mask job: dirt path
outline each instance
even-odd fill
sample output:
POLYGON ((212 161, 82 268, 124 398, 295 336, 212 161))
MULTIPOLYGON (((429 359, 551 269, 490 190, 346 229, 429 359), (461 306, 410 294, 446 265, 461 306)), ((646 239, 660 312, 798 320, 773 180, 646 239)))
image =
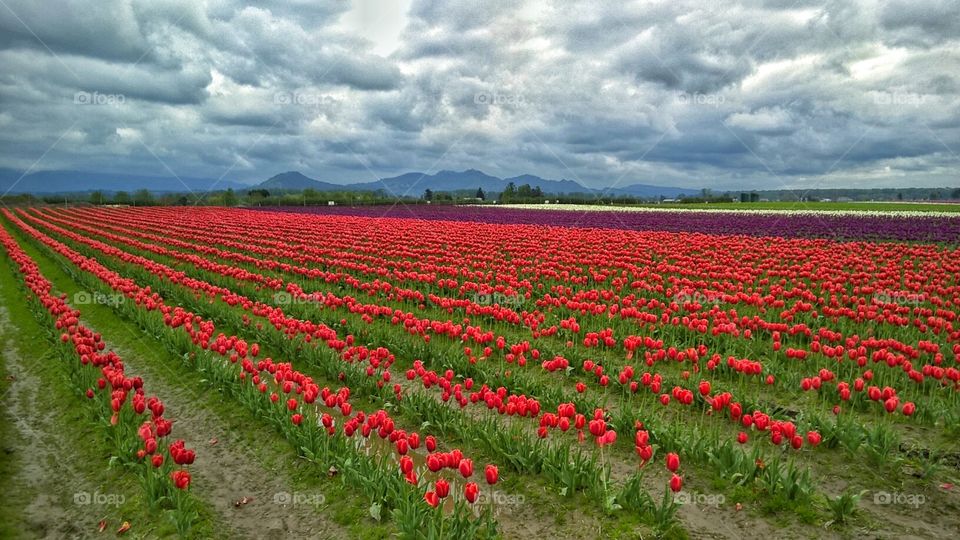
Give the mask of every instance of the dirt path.
MULTIPOLYGON (((23 534, 31 537, 55 539, 77 537, 94 531, 100 516, 83 502, 95 498, 94 494, 115 495, 103 486, 91 485, 77 469, 76 456, 69 451, 73 444, 56 425, 58 417, 50 414, 41 394, 42 386, 40 378, 32 374, 17 349, 12 346, 4 346, 3 351, 6 370, 12 378, 10 386, 2 398, 4 410, 16 433, 16 440, 3 441, 2 451, 17 464, 12 484, 24 488, 17 496, 27 498, 16 502, 23 507, 22 521, 23 534)), ((10 345, 8 335, 19 331, 12 322, 7 308, 0 305, 0 335, 5 345, 10 345)), ((32 360, 36 362, 57 360, 48 356, 32 360)))

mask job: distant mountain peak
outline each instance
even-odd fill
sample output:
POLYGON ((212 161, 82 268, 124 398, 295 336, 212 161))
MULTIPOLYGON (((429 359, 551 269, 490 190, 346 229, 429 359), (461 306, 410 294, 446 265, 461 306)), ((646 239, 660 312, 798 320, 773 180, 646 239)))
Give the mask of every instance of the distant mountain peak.
MULTIPOLYGON (((152 176, 142 175, 62 170, 33 172, 28 174, 12 169, 0 169, 0 189, 16 193, 71 193, 99 190, 110 192, 146 189, 155 192, 186 192, 203 193, 214 190, 258 188, 277 191, 300 191, 306 189, 321 191, 361 190, 366 191, 382 190, 390 194, 400 196, 421 196, 425 190, 471 192, 481 189, 491 197, 496 197, 511 181, 518 187, 524 184, 540 188, 543 193, 550 195, 605 192, 600 189, 588 188, 575 181, 566 179, 552 180, 529 174, 523 174, 507 178, 497 177, 475 168, 469 168, 461 171, 441 170, 432 174, 425 172, 410 172, 370 182, 343 184, 319 181, 297 170, 290 170, 277 174, 254 186, 233 182, 226 179, 152 176)), ((671 198, 680 195, 698 195, 700 190, 637 184, 604 191, 611 195, 631 195, 648 198, 663 197, 671 198)))

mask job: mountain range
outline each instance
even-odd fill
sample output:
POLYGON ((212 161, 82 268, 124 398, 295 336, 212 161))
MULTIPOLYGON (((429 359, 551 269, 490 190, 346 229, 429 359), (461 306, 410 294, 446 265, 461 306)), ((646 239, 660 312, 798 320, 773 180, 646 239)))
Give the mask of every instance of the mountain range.
POLYGON ((540 188, 544 194, 554 195, 567 194, 585 194, 626 195, 649 198, 661 196, 671 198, 683 195, 697 195, 700 191, 683 188, 637 184, 607 189, 592 189, 570 179, 552 180, 529 174, 505 178, 496 177, 475 169, 460 171, 442 170, 434 174, 411 172, 370 182, 339 184, 317 180, 296 171, 281 173, 255 185, 214 178, 135 175, 65 170, 36 171, 28 174, 12 169, 0 169, 0 193, 22 193, 49 194, 99 191, 110 192, 146 189, 155 193, 188 192, 204 193, 213 190, 232 189, 236 190, 263 189, 276 191, 313 189, 317 191, 368 191, 383 190, 390 195, 419 197, 427 189, 434 191, 474 191, 479 188, 491 195, 500 193, 511 183, 518 187, 525 184, 540 188))
POLYGON ((98 191, 111 192, 124 191, 131 192, 141 189, 146 189, 155 193, 186 192, 204 193, 212 190, 241 189, 249 189, 248 185, 223 179, 190 177, 138 175, 68 170, 57 170, 39 171, 26 174, 22 171, 11 169, 0 169, 0 193, 11 193, 54 194, 98 191))
POLYGON ((635 184, 609 189, 596 189, 587 187, 575 181, 565 179, 553 180, 527 174, 504 178, 496 177, 475 169, 461 171, 442 170, 434 174, 411 172, 370 182, 341 185, 312 179, 297 171, 280 173, 254 187, 269 190, 294 190, 313 189, 319 191, 338 191, 351 190, 372 191, 380 189, 394 196, 419 196, 427 189, 434 191, 474 191, 480 189, 489 194, 497 194, 505 190, 508 184, 512 183, 518 187, 527 183, 532 188, 539 187, 544 194, 585 194, 629 195, 641 197, 676 197, 680 195, 698 195, 700 190, 642 184, 635 184))

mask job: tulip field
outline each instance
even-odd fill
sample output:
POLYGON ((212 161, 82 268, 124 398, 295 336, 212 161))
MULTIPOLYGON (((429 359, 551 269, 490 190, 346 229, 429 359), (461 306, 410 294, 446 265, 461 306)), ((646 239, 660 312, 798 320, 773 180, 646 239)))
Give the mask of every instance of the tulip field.
POLYGON ((125 504, 71 506, 72 537, 114 534, 140 537, 507 538, 960 538, 960 278, 960 217, 838 215, 829 217, 652 214, 613 217, 515 208, 263 209, 142 207, 43 207, 0 210, 5 310, 25 309, 44 331, 51 353, 32 362, 50 364, 66 390, 50 409, 68 411, 94 435, 72 443, 116 482, 125 504))

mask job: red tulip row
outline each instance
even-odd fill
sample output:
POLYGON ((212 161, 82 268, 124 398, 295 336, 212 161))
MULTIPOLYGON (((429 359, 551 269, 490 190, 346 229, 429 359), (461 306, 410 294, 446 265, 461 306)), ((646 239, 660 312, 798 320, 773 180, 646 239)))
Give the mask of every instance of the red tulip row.
MULTIPOLYGON (((926 365, 922 366, 926 369, 919 371, 913 369, 909 364, 903 364, 904 358, 899 356, 895 364, 891 359, 890 365, 904 366, 904 370, 913 380, 922 381, 923 377, 928 373, 936 373, 936 371, 930 372, 926 365)), ((751 361, 745 359, 731 364, 739 371, 744 371, 748 370, 752 373, 757 373, 762 367, 760 363, 751 361)), ((768 330, 775 328, 789 329, 791 334, 796 333, 798 329, 804 333, 809 334, 809 329, 805 329, 803 325, 795 325, 791 328, 786 325, 769 324, 762 327, 768 330)), ((829 330, 821 328, 817 335, 812 336, 814 341, 811 347, 812 352, 819 352, 819 340, 821 335, 825 333, 830 334, 829 330)), ((610 344, 616 343, 612 336, 612 331, 608 329, 595 334, 604 336, 605 343, 610 344)), ((801 358, 807 354, 806 351, 798 349, 787 349, 787 356, 801 358)), ((858 350, 859 356, 854 356, 851 350, 850 358, 856 358, 861 365, 865 360, 866 347, 862 346, 858 350)), ((825 354, 828 358, 834 356, 838 350, 842 353, 843 347, 826 347, 825 354)), ((420 328, 438 327, 438 323, 430 323, 425 326, 416 321, 407 327, 420 328)), ((779 349, 780 342, 778 337, 780 330, 772 330, 775 336, 774 345, 775 350, 779 349)), ((579 326, 572 322, 569 326, 566 323, 571 321, 561 321, 561 326, 567 328, 573 327, 574 330, 579 330, 579 326)), ((624 341, 628 349, 628 356, 632 353, 631 346, 631 338, 629 337, 624 341)), ((751 333, 750 327, 744 331, 744 335, 749 338, 751 333)), ((518 361, 520 365, 524 364, 525 359, 521 357, 518 361)), ((942 355, 939 355, 934 361, 942 361, 942 355)), ((876 341, 872 342, 867 340, 866 344, 875 345, 876 341)), ((232 273, 235 277, 238 272, 232 269, 232 273)), ((909 347, 903 346, 900 347, 910 351, 909 347)), ((198 244, 188 244, 194 247, 198 244)), ((188 245, 186 243, 181 242, 181 245, 188 245)), ((685 324, 691 324, 685 320, 685 324)), ((891 355, 887 356, 891 358, 895 358, 891 355)), ((379 310, 375 313, 382 313, 379 310)), ((932 344, 935 349, 936 344, 932 344)), ((856 337, 853 342, 856 343, 856 337)), ((848 339, 848 347, 850 341, 848 339)), ((588 337, 587 340, 592 339, 588 337)))
MULTIPOLYGON (((774 416, 764 403, 815 391, 826 406, 843 403, 910 415, 950 402, 958 387, 958 333, 953 327, 959 289, 946 271, 960 268, 956 251, 931 247, 871 245, 826 257, 833 245, 816 241, 757 240, 600 231, 561 232, 539 228, 430 224, 407 220, 384 220, 379 228, 351 218, 297 218, 231 210, 107 209, 22 211, 21 229, 115 289, 126 276, 138 276, 139 309, 161 312, 169 329, 188 333, 194 347, 236 362, 239 382, 288 416, 288 429, 310 426, 313 415, 328 434, 367 437, 374 433, 392 446, 403 480, 426 488, 421 503, 438 508, 451 494, 451 470, 470 481, 472 462, 460 453, 437 451, 435 439, 399 428, 385 411, 354 411, 349 388, 321 389, 296 365, 257 359, 260 345, 217 333, 214 321, 251 333, 291 355, 302 343, 360 368, 370 379, 354 388, 393 386, 397 402, 416 385, 464 408, 473 405, 516 418, 542 437, 572 431, 603 449, 617 442, 617 430, 630 429, 622 416, 636 414, 635 405, 656 402, 727 420, 738 443, 748 444, 752 432, 778 446, 817 447, 824 439, 817 427, 774 416), (914 308, 875 299, 876 291, 919 290, 925 300, 914 308), (572 399, 525 384, 511 393, 511 381, 565 382, 572 399), (169 307, 147 284, 205 314, 169 307), (452 350, 459 359, 447 370, 434 363, 452 350), (428 450, 419 469, 410 453, 423 446, 428 450), (284 292, 296 307, 269 298, 272 290, 284 292), (883 267, 882 259, 911 262, 909 267, 883 267), (606 407, 610 392, 621 398, 617 407, 606 407), (490 295, 503 306, 491 304, 477 295, 490 295), (390 372, 395 363, 406 377, 390 372)), ((633 446, 642 463, 651 460, 654 446, 686 452, 677 435, 660 433, 656 417, 648 431, 639 424, 633 446)), ((668 454, 669 488, 677 492, 683 485, 673 454, 668 454)), ((463 486, 463 499, 473 503, 479 487, 470 482, 463 486)))
MULTIPOLYGON (((269 238, 273 235, 277 235, 277 237, 283 238, 285 237, 290 238, 293 233, 290 229, 285 229, 283 223, 271 223, 269 228, 264 228, 263 233, 265 238, 269 238)), ((721 300, 727 303, 731 301, 730 295, 725 295, 728 297, 721 297, 721 295, 717 293, 712 293, 708 294, 697 291, 678 291, 678 297, 681 293, 688 292, 692 292, 694 298, 699 298, 699 296, 703 296, 708 299, 714 299, 721 300)), ((247 222, 240 226, 232 224, 241 235, 246 235, 249 231, 251 227, 257 228, 257 223, 253 223, 247 222)), ((607 291, 599 291, 594 290, 584 293, 591 297, 611 299, 611 293, 607 291)), ((811 306, 810 302, 803 303, 802 299, 796 307, 797 311, 809 311, 811 306)), ((302 251, 305 249, 309 249, 310 239, 293 237, 297 240, 302 240, 302 244, 297 246, 302 251)), ((955 320, 955 314, 948 310, 941 310, 936 313, 939 315, 943 315, 950 320, 955 320)), ((752 297, 744 295, 738 295, 734 300, 746 301, 750 299, 760 299, 766 301, 767 297, 752 297)), ((204 223, 195 230, 207 237, 209 230, 204 223)), ((949 287, 939 287, 941 288, 935 291, 941 295, 947 295, 951 292, 949 287)), ((813 296, 807 296, 811 294, 804 291, 800 291, 805 293, 801 296, 805 300, 810 300, 817 299, 818 301, 823 300, 813 296)), ((699 266, 692 268, 671 268, 677 270, 681 270, 685 273, 699 268, 699 266)), ((888 289, 900 284, 890 281, 888 284, 885 280, 884 284, 888 289)), ((254 249, 256 248, 251 248, 249 243, 245 244, 237 244, 237 247, 244 247, 247 249, 254 249)), ((870 294, 881 287, 870 287, 870 291, 862 291, 870 294)), ((791 295, 791 290, 783 293, 784 298, 789 298, 791 295)), ((779 307, 778 300, 771 300, 773 307, 779 307)), ((869 248, 876 248, 879 250, 883 245, 870 245, 869 248)), ((728 251, 730 247, 729 243, 724 243, 723 248, 728 251)), ((796 249, 798 243, 794 242, 788 246, 796 249)), ((232 225, 223 224, 223 229, 229 229, 232 225)), ((356 244, 362 244, 362 242, 353 242, 350 247, 356 247, 356 244)), ((438 274, 442 271, 449 271, 449 269, 441 269, 437 268, 438 274)), ((381 258, 378 260, 385 261, 389 264, 390 258, 385 259, 381 258)), ((842 267, 838 268, 834 266, 830 268, 836 270, 841 270, 842 267)), ((930 253, 923 253, 928 259, 929 257, 930 253)), ((691 305, 696 303, 686 303, 685 301, 684 305, 691 305)), ((929 287, 935 287, 937 286, 936 282, 929 287)), ((817 241, 810 241, 816 244, 821 242, 817 241)), ((204 219, 209 218, 213 216, 204 216, 204 219)), ((772 287, 771 290, 777 290, 777 287, 772 287)), ((950 300, 947 301, 947 306, 949 306, 950 300)), ((300 229, 299 234, 304 235, 300 229)), ((509 276, 497 276, 500 277, 504 277, 509 278, 509 276)), ((731 321, 736 325, 737 321, 731 321)), ((812 277, 820 277, 819 273, 818 275, 812 277)), ((742 277, 753 277, 745 275, 742 277)), ((240 238, 245 238, 245 236, 240 236, 240 238)), ((953 261, 953 265, 956 265, 955 261, 953 261)), ((849 301, 851 299, 847 298, 845 300, 849 301)), ((571 273, 568 269, 567 274, 571 273)), ((743 241, 746 239, 737 239, 743 241)), ((825 261, 816 261, 819 262, 827 262, 825 261)), ((298 223, 298 227, 302 228, 298 223)), ((836 244, 840 246, 844 244, 836 244)), ((882 277, 884 275, 877 274, 882 277)), ((735 248, 738 246, 732 246, 735 248)))
MULTIPOLYGON (((602 446, 613 443, 616 439, 616 432, 608 428, 603 418, 605 411, 600 410, 595 411, 594 420, 590 422, 591 433, 595 436, 597 444, 602 447, 602 446)), ((505 407, 502 402, 498 404, 491 402, 491 399, 495 400, 503 397, 503 388, 497 395, 485 387, 479 392, 482 397, 486 391, 486 400, 488 408, 498 408, 501 413, 513 414, 516 410, 520 409, 520 414, 524 416, 524 405, 526 402, 522 396, 520 397, 519 406, 510 399, 505 407)), ((466 398, 459 393, 459 383, 452 390, 448 384, 445 385, 441 384, 444 388, 444 393, 443 398, 445 402, 451 391, 455 394, 462 407, 466 402, 466 398)), ((545 415, 541 420, 540 433, 542 437, 546 435, 546 426, 552 422, 543 422, 549 418, 545 415)), ((398 450, 402 452, 406 445, 405 441, 401 439, 397 444, 398 450)), ((575 426, 579 429, 583 427, 582 422, 583 415, 577 415, 578 422, 575 426)), ((452 376, 448 373, 442 380, 446 383, 452 380, 452 376)), ((476 402, 478 396, 475 392, 471 397, 471 401, 476 402)), ((429 378, 425 378, 425 387, 429 388, 430 385, 429 378)), ((433 382, 436 384, 437 373, 430 373, 434 379, 433 382)), ((578 431, 580 440, 583 440, 583 431, 578 431)), ((443 488, 438 487, 436 492, 443 493, 443 488)), ((520 350, 512 349, 516 352, 522 354, 522 346, 520 350)), ((538 409, 539 405, 534 402, 534 408, 538 409)), ((562 426, 564 422, 560 420, 561 430, 564 430, 562 426)), ((536 410, 531 413, 531 416, 536 416, 536 410)), ((502 348, 504 344, 500 343, 498 347, 502 348)), ((469 390, 470 381, 466 381, 469 390)), ((632 373, 628 373, 629 377, 633 377, 632 373)), ((465 351, 469 357, 470 351, 465 351)), ((557 427, 557 424, 553 424, 552 427, 557 427)), ((490 353, 485 351, 487 357, 490 353)), ((422 371, 422 366, 415 366, 421 369, 422 371)), ((571 403, 569 407, 574 407, 571 403)), ((432 501, 428 497, 428 502, 432 501)), ((776 440, 775 436, 772 440, 776 440)))
POLYGON ((46 312, 54 319, 54 327, 61 332, 59 339, 78 361, 78 380, 93 381, 84 392, 88 399, 102 401, 102 409, 110 413, 109 422, 114 439, 121 442, 122 449, 129 449, 132 454, 118 457, 126 459, 135 459, 144 463, 141 473, 149 482, 152 501, 156 502, 167 492, 158 476, 167 478, 168 485, 180 490, 186 490, 191 480, 190 472, 184 467, 194 462, 196 452, 186 448, 183 440, 176 440, 164 449, 164 442, 171 433, 173 421, 164 416, 164 403, 155 396, 147 397, 142 377, 127 377, 122 359, 113 351, 104 352, 105 346, 102 336, 80 323, 80 311, 70 307, 66 301, 66 295, 56 296, 52 294, 53 285, 43 275, 37 265, 4 229, 0 226, 0 241, 9 257, 17 266, 27 288, 46 312), (125 438, 122 433, 136 433, 136 438, 125 438))
MULTIPOLYGON (((308 411, 305 407, 319 400, 326 408, 337 409, 346 419, 341 432, 348 438, 359 432, 366 438, 374 431, 383 439, 388 439, 398 456, 406 457, 408 450, 419 448, 420 435, 397 428, 387 412, 382 410, 369 414, 360 411, 354 412, 349 400, 350 390, 344 386, 335 393, 326 388, 320 389, 311 378, 295 370, 290 363, 277 363, 270 359, 253 362, 261 347, 256 343, 249 344, 236 336, 214 335, 216 329, 213 322, 178 307, 171 309, 157 293, 150 293, 149 289, 140 287, 91 259, 77 253, 64 244, 48 237, 6 211, 6 216, 30 236, 50 247, 80 268, 96 277, 105 284, 135 300, 136 304, 149 311, 158 311, 164 314, 163 323, 171 329, 179 329, 188 333, 194 346, 217 354, 240 366, 240 370, 235 380, 241 384, 249 381, 266 399, 275 404, 281 402, 281 393, 289 396, 282 403, 293 425, 301 426, 308 411), (142 300, 148 294, 150 302, 142 300), (267 393, 271 386, 275 391, 267 393)), ((317 413, 317 423, 331 436, 338 432, 332 416, 327 413, 317 413)), ((465 499, 471 502, 476 501, 477 487, 467 485, 465 499)), ((453 453, 465 462, 473 463, 456 449, 453 453)), ((433 437, 427 437, 427 446, 437 446, 433 437)), ((407 480, 417 486, 416 476, 407 475, 407 480)))
MULTIPOLYGON (((126 262, 138 265, 157 275, 203 294, 214 295, 233 305, 252 306, 251 310, 254 314, 268 317, 275 328, 283 328, 288 337, 304 335, 307 340, 311 337, 326 337, 328 345, 342 352, 343 358, 349 361, 355 357, 369 360, 371 369, 380 369, 385 382, 390 382, 389 369, 395 357, 383 346, 371 352, 364 347, 344 348, 344 344, 352 344, 353 336, 347 336, 345 341, 337 340, 335 332, 324 325, 285 317, 282 309, 255 302, 222 287, 215 286, 199 280, 185 278, 184 274, 163 265, 122 251, 118 249, 58 227, 46 225, 50 229, 71 239, 88 245, 103 253, 115 256, 126 262), (324 334, 317 334, 315 328, 323 328, 324 334)), ((508 395, 503 387, 496 391, 484 385, 479 391, 470 394, 469 399, 461 393, 461 384, 451 385, 453 378, 452 371, 441 378, 435 371, 427 370, 415 363, 417 375, 423 378, 425 389, 438 384, 444 393, 444 402, 454 393, 461 406, 482 401, 490 407, 513 415, 512 403, 529 403, 531 416, 536 417, 539 410, 539 403, 524 396, 508 395)), ((465 381, 468 391, 472 386, 472 381, 465 381)))
MULTIPOLYGON (((682 398, 677 392, 682 389, 678 387, 674 387, 674 398, 681 402, 688 404, 692 403, 692 399, 690 399, 691 393, 687 391, 682 392, 683 396, 682 398)), ((668 352, 672 353, 668 355, 671 358, 678 358, 683 362, 683 355, 686 353, 673 354, 674 351, 672 349, 668 352)), ((661 401, 665 402, 669 402, 669 396, 665 394, 661 395, 661 401)), ((658 359, 662 359, 663 355, 665 354, 662 349, 658 353, 658 359)), ((601 375, 599 378, 601 385, 605 385, 603 383, 605 376, 601 375)), ((712 404, 715 409, 717 408, 716 399, 715 397, 712 404)), ((545 433, 543 424, 541 426, 541 433, 545 433)), ((772 439, 775 443, 777 441, 777 437, 773 436, 772 439)), ((458 396, 458 400, 462 401, 464 398, 462 396, 458 396)), ((734 416, 733 420, 736 421, 738 415, 732 415, 734 416)), ((912 410, 912 405, 904 410, 912 410)), ((624 378, 624 374, 625 373, 621 372, 621 378, 624 378)), ((696 355, 696 352, 692 353, 694 359, 696 355)), ((449 387, 445 390, 449 393, 449 387)), ((634 383, 630 386, 635 386, 635 381, 634 383)), ((719 405, 722 409, 723 404, 719 405)), ((796 442, 790 441, 794 444, 796 442)), ((509 353, 513 355, 513 352, 509 353)), ((518 363, 522 364, 522 361, 518 363)), ((621 384, 625 384, 622 381, 621 384)), ((729 400, 727 402, 729 405, 729 400)), ((709 362, 708 367, 709 369, 709 362)))
MULTIPOLYGON (((429 388, 433 385, 438 385, 442 390, 441 400, 446 401, 452 393, 463 407, 468 403, 486 403, 488 409, 495 409, 501 414, 513 415, 518 411, 520 416, 526 416, 528 411, 531 417, 535 417, 539 410, 539 403, 523 396, 507 395, 505 388, 501 387, 496 391, 484 385, 477 391, 471 393, 469 401, 461 392, 461 384, 451 385, 454 376, 449 369, 442 379, 434 372, 423 369, 422 365, 416 365, 418 374, 423 378, 425 388, 429 388)), ((389 362, 384 368, 384 379, 388 382, 389 369, 389 362)), ((472 386, 472 381, 467 379, 464 386, 468 389, 472 386)), ((401 439, 398 443, 398 449, 406 442, 401 439)), ((344 351, 344 357, 349 357, 350 350, 344 351)), ((243 304, 246 300, 241 297, 237 300, 243 304)), ((57 232, 71 234, 61 229, 57 232)), ((214 289, 208 288, 204 290, 208 292, 214 289)), ((196 284, 201 282, 191 281, 196 284)), ((347 340, 352 339, 348 335, 347 340)))
MULTIPOLYGON (((686 354, 682 352, 677 355, 673 354, 675 351, 671 348, 669 352, 671 354, 667 355, 671 358, 678 358, 682 361, 683 359, 683 355, 686 354)), ((669 396, 665 394, 663 394, 660 398, 663 403, 665 404, 669 402, 669 396)), ((604 381, 606 377, 601 375, 600 377, 600 381, 601 385, 605 386, 604 381)), ((658 359, 663 357, 662 356, 663 351, 662 349, 658 351, 658 359)), ((687 404, 689 404, 693 401, 689 399, 681 400, 681 401, 687 404)), ((636 382, 631 383, 631 389, 635 390, 636 388, 636 382)), ((691 350, 690 354, 695 358, 697 353, 691 350)), ((743 361, 739 363, 742 365, 746 362, 748 366, 752 364, 747 363, 747 361, 743 361)), ((621 374, 620 378, 624 380, 624 374, 622 371, 621 374)), ((461 402, 463 401, 463 398, 460 398, 461 402)), ((705 352, 704 348, 701 352, 705 352)), ((620 384, 624 384, 623 380, 620 384)), ((541 433, 542 435, 543 431, 541 428, 541 433)), ((710 361, 715 363, 715 360, 710 361)), ((708 362, 708 369, 710 365, 708 362)), ((714 403, 714 408, 716 408, 716 406, 714 403)), ((647 363, 650 363, 649 359, 647 363)), ((599 366, 596 368, 599 370, 599 366)), ((498 345, 500 345, 499 342, 498 345)), ((577 389, 580 390, 580 388, 577 389)))
MULTIPOLYGON (((519 409, 520 416, 525 416, 527 408, 524 404, 529 399, 522 396, 510 396, 505 406, 502 398, 506 397, 503 389, 495 394, 485 386, 480 391, 473 393, 470 397, 470 401, 475 403, 480 399, 484 400, 489 408, 501 410, 509 415, 515 414, 514 411, 519 409), (514 400, 519 400, 520 406, 515 406, 514 400)), ((424 387, 429 388, 431 383, 436 384, 442 380, 443 398, 445 402, 453 391, 458 402, 464 407, 468 401, 461 392, 459 384, 451 388, 452 372, 443 378, 439 378, 435 372, 426 372, 421 365, 415 365, 419 374, 424 380, 424 387)), ((691 392, 683 390, 679 387, 674 387, 673 393, 675 400, 689 406, 693 401, 691 392)), ((546 437, 548 432, 546 428, 558 426, 549 415, 553 413, 547 413, 541 418, 538 432, 541 437, 546 437)), ((588 371, 592 370, 598 375, 601 386, 606 386, 606 376, 602 374, 602 366, 598 365, 594 366, 592 362, 588 360, 584 362, 584 369, 588 371)), ((723 402, 714 400, 713 404, 714 410, 719 410, 730 404, 730 393, 720 395, 718 399, 727 398, 723 402)), ((660 385, 660 375, 651 384, 649 373, 645 373, 646 386, 650 386, 653 393, 658 393, 660 385)), ((679 357, 683 362, 683 355, 688 354, 695 358, 698 351, 681 352, 678 356, 671 347, 669 354, 661 349, 664 354, 672 359, 679 357)), ((632 367, 628 366, 620 376, 620 384, 626 384, 627 380, 633 377, 632 367)), ((536 416, 539 409, 539 403, 532 401, 531 416, 536 416)), ((522 354, 524 346, 514 346, 510 354, 522 354)), ((667 394, 661 394, 660 400, 665 406, 671 400, 667 394)), ((731 412, 733 422, 739 421, 740 417, 739 412, 731 412)), ((408 380, 413 380, 414 370, 409 370, 407 376, 408 380)), ((583 430, 583 421, 576 423, 576 430, 583 430)), ((739 410, 739 404, 733 403, 733 411, 739 410)), ((630 388, 636 392, 636 381, 630 388)), ((467 389, 471 387, 472 381, 467 381, 467 389)), ((554 362, 564 360, 561 358, 555 358, 554 362)), ((761 415, 761 411, 755 411, 755 415, 761 415)), ((611 436, 615 438, 615 432, 610 431, 611 436)), ((582 419, 584 415, 577 415, 578 419, 582 419)), ((580 436, 582 441, 583 435, 581 431, 580 436)), ((699 352, 706 352, 704 348, 699 352)), ((778 438, 771 439, 776 442, 778 438)), ((485 357, 490 354, 485 352, 485 357)), ((561 428, 561 432, 567 430, 561 428)), ((609 338, 606 332, 605 337, 609 338)), ((467 354, 471 354, 468 349, 467 354)), ((577 389, 582 391, 582 387, 577 389)), ((529 344, 525 344, 528 348, 529 344)))
MULTIPOLYGON (((485 385, 478 392, 472 392, 469 402, 476 403, 486 403, 488 408, 497 410, 502 414, 512 415, 519 409, 519 414, 524 417, 528 410, 531 417, 536 417, 540 405, 534 400, 520 396, 508 396, 502 387, 495 392, 485 385)), ((460 383, 452 387, 449 382, 453 377, 450 371, 442 379, 438 379, 437 373, 424 370, 420 373, 424 379, 424 386, 428 389, 431 385, 431 381, 444 389, 442 398, 445 402, 451 393, 455 395, 463 407, 467 402, 467 398, 460 393, 460 383)), ((401 439, 398 443, 398 448, 400 452, 406 443, 401 439)), ((468 388, 472 384, 468 379, 465 383, 468 388)), ((612 430, 608 434, 616 436, 612 430)), ((68 231, 60 230, 62 234, 68 231)), ((423 366, 417 366, 421 371, 423 366)))
POLYGON ((449 413, 466 419, 466 407, 496 411, 500 425, 522 425, 543 452, 569 435, 597 444, 601 465, 620 435, 635 426, 634 449, 642 465, 653 459, 655 446, 667 453, 668 492, 682 489, 678 451, 686 463, 706 464, 706 454, 728 451, 724 466, 752 482, 754 457, 781 453, 751 444, 754 455, 737 447, 754 438, 808 453, 820 445, 834 448, 840 428, 862 428, 855 418, 834 424, 804 410, 799 422, 772 411, 799 398, 827 409, 898 413, 881 422, 886 426, 915 421, 935 425, 960 403, 960 330, 955 328, 960 297, 960 252, 954 247, 707 236, 313 216, 278 215, 223 209, 49 209, 20 212, 22 230, 114 288, 126 288, 125 275, 141 300, 137 309, 161 312, 171 332, 186 332, 198 354, 220 355, 238 370, 238 384, 283 417, 289 430, 306 430, 316 421, 328 435, 346 438, 378 436, 398 459, 398 481, 423 486, 421 506, 449 508, 451 486, 463 476, 462 499, 473 503, 478 493, 471 460, 457 451, 439 451, 436 439, 401 429, 385 411, 354 411, 349 387, 323 390, 304 373, 300 360, 342 359, 352 387, 387 399, 392 385, 396 405, 412 394, 417 408, 428 393, 455 405, 449 413), (214 321, 294 357, 292 365, 258 358, 260 345, 217 333, 214 321), (707 443, 686 440, 676 421, 718 416, 687 430, 707 443), (633 420, 659 401, 665 408, 647 418, 647 427, 633 420), (558 439, 538 443, 533 433, 558 439), (176 298, 186 307, 170 308, 176 298))

